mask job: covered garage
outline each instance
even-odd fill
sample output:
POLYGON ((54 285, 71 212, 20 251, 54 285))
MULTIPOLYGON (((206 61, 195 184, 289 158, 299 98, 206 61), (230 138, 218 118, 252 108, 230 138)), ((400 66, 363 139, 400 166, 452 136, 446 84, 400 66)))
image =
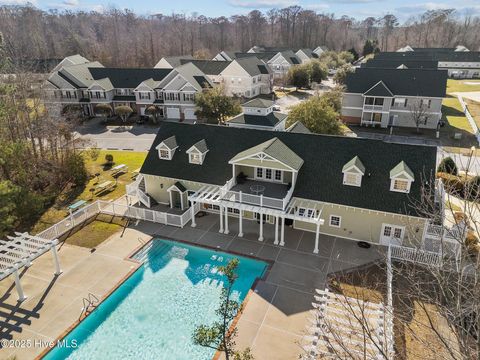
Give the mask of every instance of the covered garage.
POLYGON ((170 119, 180 119, 180 109, 178 108, 167 108, 166 115, 167 118, 170 119))
POLYGON ((184 110, 185 120, 196 120, 197 118, 195 114, 195 108, 188 108, 184 110))

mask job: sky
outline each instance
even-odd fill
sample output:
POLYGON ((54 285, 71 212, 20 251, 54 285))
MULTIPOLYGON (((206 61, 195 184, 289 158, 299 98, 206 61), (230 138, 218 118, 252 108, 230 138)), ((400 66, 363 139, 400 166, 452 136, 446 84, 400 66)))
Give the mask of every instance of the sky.
POLYGON ((272 8, 281 8, 293 5, 299 5, 304 8, 314 10, 318 12, 333 13, 338 17, 345 15, 360 19, 370 16, 378 17, 392 12, 403 22, 413 15, 417 15, 429 10, 454 7, 460 14, 480 15, 480 0, 457 0, 453 2, 444 0, 427 2, 419 0, 391 0, 387 1, 377 0, 246 0, 145 0, 138 1, 124 0, 74 0, 0 0, 0 5, 9 4, 21 5, 28 1, 37 7, 46 10, 52 9, 83 10, 94 10, 100 12, 112 6, 122 9, 127 8, 141 15, 158 14, 184 13, 188 15, 195 12, 209 17, 228 16, 235 14, 245 14, 254 9, 265 11, 272 8))

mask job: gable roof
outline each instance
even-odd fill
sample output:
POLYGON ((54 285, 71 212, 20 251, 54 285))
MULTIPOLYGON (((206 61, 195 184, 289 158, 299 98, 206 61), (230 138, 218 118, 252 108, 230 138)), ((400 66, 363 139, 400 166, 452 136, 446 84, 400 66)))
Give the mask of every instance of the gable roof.
POLYGON ((270 60, 276 55, 279 53, 277 52, 266 52, 252 53, 248 53, 236 52, 235 54, 235 58, 238 59, 244 58, 255 57, 262 61, 266 62, 270 60))
POLYGON ((173 135, 168 138, 165 139, 159 143, 156 147, 156 150, 162 143, 166 146, 171 150, 172 150, 178 147, 175 134, 173 135))
POLYGON ((244 151, 239 153, 230 160, 230 163, 240 159, 254 155, 260 152, 262 152, 277 160, 291 168, 298 171, 301 167, 303 163, 303 159, 301 158, 280 140, 276 137, 264 142, 258 145, 252 147, 244 151))
POLYGON ((311 134, 311 132, 302 122, 298 121, 296 122, 284 131, 295 133, 310 134, 311 134))
POLYGON ((414 208, 410 206, 412 201, 421 201, 421 191, 424 181, 413 181, 409 194, 390 191, 390 171, 401 161, 405 161, 414 174, 416 179, 430 179, 435 174, 436 160, 436 147, 391 143, 370 139, 268 131, 201 124, 194 125, 166 122, 162 125, 141 169, 141 173, 222 186, 232 177, 232 169, 228 161, 239 153, 272 139, 276 137, 304 161, 298 175, 294 193, 295 197, 400 214, 415 214, 414 208), (367 171, 360 187, 343 186, 342 166, 355 156, 360 157, 367 171), (201 167, 189 163, 188 156, 181 155, 195 143, 204 138, 209 147, 209 153, 201 167), (159 143, 175 134, 179 147, 171 161, 161 161, 155 148, 159 143))
POLYGON ((364 95, 371 96, 372 96, 393 97, 394 95, 393 94, 384 83, 380 79, 380 81, 365 92, 364 95))
POLYGON ((404 172, 413 179, 415 178, 414 174, 413 173, 406 163, 403 160, 395 166, 390 172, 390 178, 394 178, 404 172))
POLYGON ((174 69, 178 73, 187 81, 198 91, 201 91, 202 89, 214 87, 212 83, 206 75, 197 67, 193 63, 189 62, 174 69))
POLYGON ((241 105, 243 107, 263 108, 268 108, 273 106, 273 101, 261 98, 255 98, 246 102, 241 105))
POLYGON ((245 124, 255 126, 275 127, 279 123, 289 116, 279 112, 271 112, 266 115, 252 115, 243 113, 236 116, 227 121, 230 123, 245 124))
POLYGON ((208 148, 205 140, 203 139, 194 144, 188 151, 194 147, 202 153, 202 154, 208 151, 208 148))
POLYGON ((239 58, 235 60, 250 76, 255 76, 263 74, 268 74, 272 71, 267 67, 263 61, 256 57, 245 57, 243 58, 239 58))
POLYGON ((357 68, 354 73, 349 73, 346 78, 346 92, 353 93, 364 93, 370 89, 381 80, 389 90, 395 95, 412 96, 445 97, 448 72, 444 70, 416 69, 391 69, 369 68, 357 68))
POLYGON ((190 55, 182 55, 180 56, 171 56, 163 57, 160 61, 163 59, 174 68, 183 64, 180 62, 183 60, 194 60, 194 57, 190 55))
POLYGON ((353 158, 343 166, 342 171, 343 173, 352 167, 355 167, 363 173, 361 174, 365 174, 365 167, 358 156, 356 156, 353 158))
POLYGON ((231 61, 226 61, 204 60, 191 60, 183 59, 180 61, 182 65, 187 63, 191 63, 193 64, 206 75, 219 75, 227 66, 231 64, 231 61))
POLYGON ((114 88, 136 88, 141 83, 146 80, 151 79, 155 81, 162 81, 173 69, 144 68, 95 68, 89 67, 89 70, 94 80, 108 78, 111 82, 114 88))

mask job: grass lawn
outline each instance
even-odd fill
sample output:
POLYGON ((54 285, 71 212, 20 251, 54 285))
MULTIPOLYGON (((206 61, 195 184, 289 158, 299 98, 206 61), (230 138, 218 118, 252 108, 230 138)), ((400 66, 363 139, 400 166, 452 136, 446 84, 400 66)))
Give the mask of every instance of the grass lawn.
POLYGON ((446 125, 440 130, 441 138, 447 139, 444 145, 447 145, 463 147, 469 147, 476 144, 476 139, 473 131, 465 115, 462 110, 460 103, 456 97, 448 97, 443 100, 442 111, 446 125), (454 139, 456 133, 462 133, 462 139, 454 139))
POLYGON ((475 121, 478 127, 480 128, 480 103, 472 100, 466 99, 464 97, 464 101, 466 102, 468 110, 475 121))
POLYGON ((31 229, 31 233, 35 234, 40 232, 66 217, 68 213, 67 207, 78 200, 86 200, 90 203, 98 199, 105 200, 115 199, 125 194, 125 186, 133 181, 132 176, 133 171, 141 167, 147 154, 146 152, 117 151, 101 150, 97 159, 93 160, 89 155, 88 150, 83 153, 85 157, 87 170, 92 177, 85 186, 71 189, 67 189, 60 194, 53 205, 48 209, 31 229), (96 195, 89 190, 106 181, 115 181, 111 174, 110 170, 104 168, 105 158, 105 154, 112 154, 114 159, 114 165, 124 164, 128 166, 128 172, 121 175, 117 178, 117 185, 112 191, 96 195), (98 173, 99 175, 98 179, 94 175, 98 173))
POLYGON ((119 218, 113 218, 110 216, 99 215, 96 220, 88 224, 72 235, 65 240, 65 243, 88 248, 93 248, 101 243, 117 232, 120 231, 125 224, 125 221, 119 218))
POLYGON ((447 93, 458 92, 467 92, 480 91, 480 80, 468 79, 458 80, 452 79, 448 79, 447 82, 447 93))

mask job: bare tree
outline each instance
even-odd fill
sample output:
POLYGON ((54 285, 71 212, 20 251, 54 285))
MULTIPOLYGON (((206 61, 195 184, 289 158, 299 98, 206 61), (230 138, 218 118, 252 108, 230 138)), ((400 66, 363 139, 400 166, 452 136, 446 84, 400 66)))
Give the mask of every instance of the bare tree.
POLYGON ((416 132, 419 133, 421 124, 422 125, 426 125, 428 120, 428 108, 424 105, 422 101, 417 101, 415 102, 409 106, 409 115, 416 128, 416 132))

